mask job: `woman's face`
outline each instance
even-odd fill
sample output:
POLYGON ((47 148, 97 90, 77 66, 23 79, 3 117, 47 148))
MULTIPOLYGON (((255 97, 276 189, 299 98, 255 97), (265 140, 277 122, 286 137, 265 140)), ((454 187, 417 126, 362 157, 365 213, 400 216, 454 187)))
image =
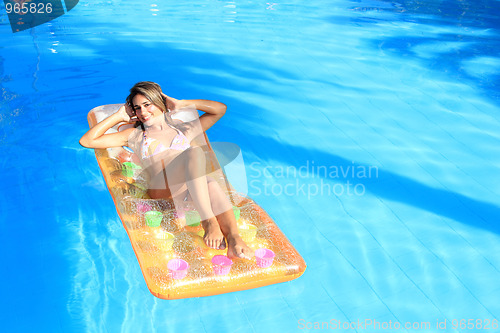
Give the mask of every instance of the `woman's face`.
POLYGON ((138 93, 133 99, 132 107, 136 113, 139 120, 143 123, 145 123, 150 120, 159 116, 163 115, 163 112, 155 105, 151 102, 144 96, 138 93))

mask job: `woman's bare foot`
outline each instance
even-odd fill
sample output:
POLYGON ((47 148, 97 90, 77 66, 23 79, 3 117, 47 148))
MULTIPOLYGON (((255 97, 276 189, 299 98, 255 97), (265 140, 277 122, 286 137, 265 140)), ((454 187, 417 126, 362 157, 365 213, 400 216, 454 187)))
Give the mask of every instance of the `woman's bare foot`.
POLYGON ((228 246, 227 257, 232 259, 233 258, 239 258, 250 259, 254 256, 253 252, 246 244, 239 235, 235 235, 237 236, 227 237, 228 242, 228 246))
POLYGON ((226 245, 223 234, 219 226, 218 220, 214 217, 204 221, 202 221, 202 226, 205 232, 205 234, 203 238, 207 246, 214 249, 225 249, 226 245))

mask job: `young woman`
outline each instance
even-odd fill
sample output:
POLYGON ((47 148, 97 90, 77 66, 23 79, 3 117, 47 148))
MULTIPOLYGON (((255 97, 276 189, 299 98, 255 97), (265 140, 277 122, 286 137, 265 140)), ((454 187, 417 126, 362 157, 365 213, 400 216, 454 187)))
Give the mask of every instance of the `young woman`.
POLYGON ((148 193, 151 198, 172 199, 177 206, 184 201, 191 200, 202 218, 202 225, 205 231, 204 242, 210 247, 217 249, 227 248, 228 257, 250 258, 253 253, 240 237, 231 204, 218 183, 206 177, 206 167, 205 154, 200 147, 191 145, 192 140, 214 125, 225 113, 226 107, 223 103, 207 100, 178 100, 163 94, 159 85, 153 82, 146 81, 138 83, 132 87, 125 103, 117 112, 94 126, 80 139, 80 145, 89 148, 104 148, 128 146, 141 158, 143 165, 151 177, 148 193), (169 114, 175 110, 190 109, 205 112, 200 117, 192 121, 180 124, 173 121, 169 114), (107 130, 121 122, 135 122, 136 126, 116 133, 104 134, 107 130))

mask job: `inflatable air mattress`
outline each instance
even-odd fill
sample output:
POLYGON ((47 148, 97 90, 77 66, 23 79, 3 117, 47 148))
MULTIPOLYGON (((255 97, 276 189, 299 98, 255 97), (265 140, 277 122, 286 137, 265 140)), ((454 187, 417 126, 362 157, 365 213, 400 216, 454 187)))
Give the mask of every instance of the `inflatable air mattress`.
MULTIPOLYGON (((149 290, 154 296, 164 299, 175 299, 213 295, 259 287, 292 280, 301 276, 306 267, 305 262, 265 211, 251 199, 234 191, 219 165, 216 156, 205 134, 206 143, 207 167, 211 177, 217 181, 226 192, 232 203, 241 236, 256 255, 252 260, 242 259, 229 260, 226 256, 226 250, 215 250, 207 247, 202 238, 204 233, 194 208, 187 207, 184 212, 173 208, 173 203, 167 200, 149 199, 147 195, 147 176, 140 167, 140 162, 133 152, 125 148, 95 149, 96 158, 121 220, 130 240, 149 290)), ((121 104, 114 104, 96 107, 89 112, 88 120, 91 127, 118 110, 121 104)), ((109 130, 116 131, 118 127, 109 130)))

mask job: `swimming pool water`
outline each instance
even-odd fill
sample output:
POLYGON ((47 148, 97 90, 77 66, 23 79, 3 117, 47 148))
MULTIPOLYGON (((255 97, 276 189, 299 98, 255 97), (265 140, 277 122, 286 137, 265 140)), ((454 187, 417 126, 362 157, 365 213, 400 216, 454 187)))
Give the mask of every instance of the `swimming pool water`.
POLYGON ((3 180, 0 204, 0 251, 2 260, 0 316, 4 332, 309 332, 316 322, 330 324, 328 331, 365 332, 484 332, 476 323, 470 328, 453 327, 454 320, 489 320, 493 332, 491 321, 500 319, 500 176, 499 6, 499 1, 358 1, 336 0, 269 2, 268 1, 80 1, 73 10, 53 21, 13 35, 3 8, 0 12, 0 83, 2 95, 0 122, 3 180), (212 297, 171 301, 158 300, 149 293, 131 247, 100 174, 93 152, 79 146, 78 140, 87 129, 86 114, 94 106, 122 102, 133 83, 144 79, 159 82, 167 94, 177 98, 202 98, 219 100, 229 105, 227 114, 208 134, 212 142, 232 142, 240 145, 245 163, 248 193, 267 211, 305 259, 309 267, 301 278, 287 283, 212 297), (338 330, 332 324, 354 322, 419 323, 421 330, 366 327, 338 330))

